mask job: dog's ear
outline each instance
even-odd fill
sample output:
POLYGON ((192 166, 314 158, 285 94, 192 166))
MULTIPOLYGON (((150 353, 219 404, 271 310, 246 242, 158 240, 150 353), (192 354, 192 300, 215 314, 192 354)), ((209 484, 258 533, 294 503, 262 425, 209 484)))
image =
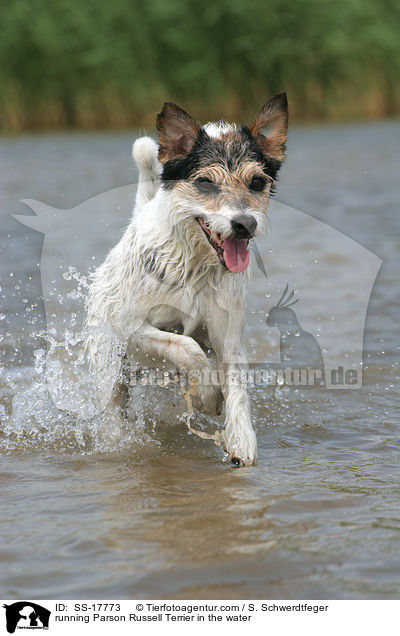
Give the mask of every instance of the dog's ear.
POLYGON ((283 161, 285 154, 287 136, 288 120, 288 106, 286 94, 287 93, 283 92, 272 97, 265 103, 252 123, 248 127, 251 134, 255 139, 265 155, 283 161))
POLYGON ((171 159, 184 157, 189 153, 197 138, 200 128, 199 124, 192 119, 188 113, 173 103, 168 102, 164 103, 162 111, 157 115, 157 129, 159 140, 159 161, 165 162, 171 159))

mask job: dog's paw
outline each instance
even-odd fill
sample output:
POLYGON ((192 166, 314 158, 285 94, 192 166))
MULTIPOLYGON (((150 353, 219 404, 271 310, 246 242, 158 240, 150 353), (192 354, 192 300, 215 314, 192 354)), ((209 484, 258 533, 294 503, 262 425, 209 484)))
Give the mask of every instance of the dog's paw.
POLYGON ((198 385, 195 393, 192 397, 192 405, 201 412, 210 415, 220 415, 222 411, 223 401, 223 395, 219 386, 211 385, 198 385))
POLYGON ((229 456, 229 461, 236 466, 248 466, 256 464, 257 460, 257 441, 254 431, 250 425, 240 429, 235 429, 233 430, 229 428, 224 431, 225 448, 229 456))

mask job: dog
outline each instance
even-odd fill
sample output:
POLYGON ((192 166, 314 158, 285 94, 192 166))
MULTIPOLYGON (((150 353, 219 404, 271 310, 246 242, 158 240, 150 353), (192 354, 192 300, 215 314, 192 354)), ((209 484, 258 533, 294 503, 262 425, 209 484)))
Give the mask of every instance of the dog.
POLYGON ((210 378, 215 370, 206 352, 209 345, 215 354, 219 383, 199 381, 192 391, 194 406, 205 414, 219 414, 225 401, 224 445, 232 464, 250 466, 257 461, 257 443, 252 424, 246 383, 237 380, 247 363, 242 342, 245 316, 245 285, 249 260, 249 241, 267 228, 266 211, 285 154, 288 122, 287 94, 282 93, 269 98, 250 125, 239 126, 223 122, 200 125, 188 113, 174 103, 165 103, 157 118, 158 145, 150 137, 142 137, 133 144, 133 155, 139 170, 139 180, 133 216, 122 238, 92 276, 88 299, 87 325, 91 333, 88 344, 91 363, 97 372, 110 373, 109 359, 99 354, 109 331, 113 333, 112 376, 117 392, 121 390, 120 364, 130 352, 137 365, 141 361, 169 365, 183 374, 195 373, 200 378, 210 378), (209 338, 205 345, 198 334, 209 338))

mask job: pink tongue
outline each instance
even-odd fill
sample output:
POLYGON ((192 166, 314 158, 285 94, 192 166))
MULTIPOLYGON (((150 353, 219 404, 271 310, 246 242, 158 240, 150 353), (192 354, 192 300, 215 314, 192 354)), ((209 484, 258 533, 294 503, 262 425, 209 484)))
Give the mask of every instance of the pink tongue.
POLYGON ((224 252, 224 257, 225 263, 229 270, 233 272, 242 272, 248 267, 250 254, 247 248, 248 244, 248 239, 225 239, 222 245, 224 252))

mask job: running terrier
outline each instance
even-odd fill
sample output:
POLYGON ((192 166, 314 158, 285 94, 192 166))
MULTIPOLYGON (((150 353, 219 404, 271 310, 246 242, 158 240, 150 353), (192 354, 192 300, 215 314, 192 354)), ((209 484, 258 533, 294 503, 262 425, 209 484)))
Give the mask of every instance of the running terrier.
MULTIPOLYGON (((185 111, 173 103, 165 103, 157 119, 158 146, 150 137, 142 137, 133 144, 133 155, 139 170, 139 182, 133 216, 123 236, 94 274, 89 293, 87 325, 93 330, 87 341, 90 357, 95 369, 106 368, 105 358, 99 353, 107 328, 119 343, 112 361, 126 359, 128 343, 135 363, 170 365, 183 374, 196 373, 201 380, 194 386, 193 405, 206 414, 219 414, 225 400, 225 423, 223 441, 232 463, 242 465, 255 464, 257 457, 257 443, 252 424, 246 383, 237 379, 247 363, 242 341, 245 315, 245 284, 249 262, 249 241, 267 228, 266 211, 285 152, 288 118, 287 94, 281 93, 268 100, 250 125, 241 126, 223 122, 200 125, 185 111), (205 334, 216 357, 217 374, 206 353, 200 336, 205 334), (219 384, 203 380, 218 376, 219 384)), ((115 386, 119 375, 114 373, 115 386)))

